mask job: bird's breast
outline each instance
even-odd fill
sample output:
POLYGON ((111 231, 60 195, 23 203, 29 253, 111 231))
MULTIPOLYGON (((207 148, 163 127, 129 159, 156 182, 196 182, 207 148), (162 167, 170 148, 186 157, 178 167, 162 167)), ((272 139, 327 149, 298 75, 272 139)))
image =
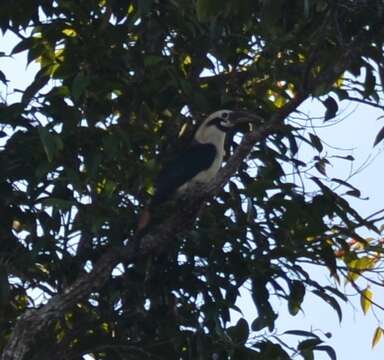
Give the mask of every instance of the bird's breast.
POLYGON ((223 159, 223 152, 218 152, 215 157, 212 163, 208 168, 201 171, 196 175, 189 181, 178 188, 177 191, 180 192, 187 190, 188 186, 193 185, 199 183, 203 184, 207 183, 213 179, 216 175, 221 167, 223 159))

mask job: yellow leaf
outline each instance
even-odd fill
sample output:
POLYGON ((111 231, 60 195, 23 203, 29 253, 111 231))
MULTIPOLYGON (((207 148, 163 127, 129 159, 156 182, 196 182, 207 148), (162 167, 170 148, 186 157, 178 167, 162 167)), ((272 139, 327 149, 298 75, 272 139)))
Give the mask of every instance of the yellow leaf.
POLYGON ((44 265, 40 263, 35 263, 35 266, 42 272, 46 274, 49 274, 49 270, 44 265))
POLYGON ((343 74, 341 77, 337 79, 335 83, 335 87, 340 89, 340 87, 341 89, 344 83, 344 79, 343 74))
POLYGON ((58 343, 62 342, 65 337, 65 332, 66 331, 62 330, 60 332, 56 334, 56 339, 58 343))
POLYGON ((368 312, 372 305, 373 292, 371 291, 369 287, 368 287, 361 293, 361 297, 360 300, 362 309, 365 315, 368 312))
POLYGON ((20 221, 18 220, 13 220, 12 226, 13 230, 17 231, 15 232, 20 232, 22 229, 22 225, 20 221))
POLYGON ((188 126, 187 123, 184 123, 181 128, 179 132, 178 137, 184 136, 183 135, 186 131, 188 126))
POLYGON ((347 262, 347 265, 350 271, 349 271, 347 276, 347 280, 351 282, 357 280, 361 273, 368 270, 372 269, 374 267, 378 260, 377 258, 368 256, 366 256, 347 262))
POLYGON ((184 59, 183 60, 183 64, 186 65, 192 64, 192 60, 190 56, 189 55, 185 55, 184 59))
POLYGON ((377 327, 374 334, 372 341, 372 348, 376 346, 381 339, 383 335, 384 330, 381 327, 377 327))
POLYGON ((70 37, 76 37, 77 35, 76 31, 73 29, 68 28, 63 30, 62 29, 62 33, 67 36, 70 37))
POLYGON ((286 99, 282 96, 275 96, 274 105, 278 108, 279 108, 283 107, 286 103, 286 99))
POLYGON ((316 240, 318 238, 314 236, 309 236, 305 238, 306 241, 311 242, 316 240))
POLYGON ((101 194, 103 191, 107 182, 106 178, 105 180, 104 178, 103 180, 97 183, 96 186, 96 192, 97 194, 101 194))
POLYGON ((304 62, 306 60, 306 56, 304 54, 300 53, 298 55, 299 62, 304 62))
POLYGON ((101 328, 105 333, 109 333, 110 331, 110 327, 108 323, 104 322, 100 325, 101 328))

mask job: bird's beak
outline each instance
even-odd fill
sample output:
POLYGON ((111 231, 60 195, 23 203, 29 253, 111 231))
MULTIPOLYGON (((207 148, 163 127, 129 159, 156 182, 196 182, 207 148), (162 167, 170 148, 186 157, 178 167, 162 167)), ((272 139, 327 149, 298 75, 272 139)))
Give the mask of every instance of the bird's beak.
POLYGON ((233 111, 230 115, 230 121, 235 125, 243 123, 262 123, 265 121, 264 118, 258 115, 249 112, 243 111, 233 111))

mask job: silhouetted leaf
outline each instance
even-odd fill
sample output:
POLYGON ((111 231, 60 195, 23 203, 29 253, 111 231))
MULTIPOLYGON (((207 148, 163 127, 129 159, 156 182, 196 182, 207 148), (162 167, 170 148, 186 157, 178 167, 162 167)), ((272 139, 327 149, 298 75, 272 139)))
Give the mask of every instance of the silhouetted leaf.
POLYGON ((290 284, 290 294, 288 298, 288 308, 291 315, 296 315, 299 311, 305 295, 305 287, 302 282, 298 281, 292 281, 290 284))
POLYGON ((335 351, 332 347, 324 345, 319 345, 321 346, 316 346, 315 350, 318 351, 322 351, 326 352, 331 360, 337 360, 336 352, 335 351))
POLYGON ((378 145, 383 139, 384 137, 384 126, 379 132, 376 137, 374 143, 373 147, 374 146, 378 145))
POLYGON ((329 96, 326 100, 322 101, 323 104, 326 108, 326 112, 324 117, 324 121, 327 121, 334 118, 336 116, 338 109, 338 105, 336 101, 331 97, 329 96))
POLYGON ((282 334, 286 334, 298 336, 311 337, 317 338, 319 337, 315 334, 311 332, 302 330, 289 330, 287 331, 286 331, 282 334))
POLYGON ((5 75, 1 70, 0 72, 0 80, 3 84, 7 85, 8 80, 7 79, 5 75))
POLYGON ((249 332, 249 327, 247 322, 244 318, 240 318, 236 325, 228 328, 227 330, 228 334, 234 343, 239 344, 243 344, 248 340, 249 332))
POLYGON ((323 146, 321 141, 319 137, 318 136, 311 133, 309 134, 311 142, 311 143, 315 149, 319 152, 321 152, 323 150, 323 146))
POLYGON ((335 298, 327 294, 326 292, 318 290, 313 290, 312 292, 321 298, 336 311, 337 314, 340 322, 342 321, 342 312, 341 308, 339 304, 335 298))

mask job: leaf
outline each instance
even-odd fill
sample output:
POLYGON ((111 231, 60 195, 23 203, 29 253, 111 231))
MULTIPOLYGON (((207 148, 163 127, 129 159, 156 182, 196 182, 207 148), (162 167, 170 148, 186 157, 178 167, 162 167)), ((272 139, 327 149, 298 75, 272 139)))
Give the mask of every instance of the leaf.
POLYGON ((362 309, 365 315, 368 312, 372 305, 373 293, 369 287, 369 285, 366 289, 361 292, 360 297, 360 301, 362 309))
POLYGON ((373 348, 378 344, 381 339, 383 335, 384 331, 381 327, 377 327, 374 334, 372 341, 372 348, 373 348))
POLYGON ((368 97, 374 94, 376 83, 376 79, 373 73, 372 68, 367 66, 366 69, 366 76, 364 86, 364 97, 368 97))
POLYGON ((377 258, 368 256, 363 256, 363 257, 351 261, 347 263, 349 270, 348 274, 347 275, 347 280, 352 282, 353 281, 357 280, 361 273, 368 270, 372 269, 374 267, 378 260, 377 258))
POLYGON ((59 135, 55 133, 51 133, 47 127, 39 127, 38 130, 41 141, 43 145, 44 150, 47 156, 48 162, 52 162, 54 158, 63 148, 63 143, 60 136, 59 135))
POLYGON ((3 84, 7 85, 8 80, 7 79, 5 75, 1 70, 0 72, 0 80, 3 84))
POLYGON ((218 13, 222 10, 223 6, 223 5, 222 1, 218 0, 197 0, 196 3, 196 10, 197 18, 200 22, 204 22, 209 21, 212 17, 217 16, 218 13))
POLYGON ((138 3, 138 8, 139 12, 141 15, 145 15, 150 11, 153 4, 154 0, 140 0, 138 3))
POLYGON ((337 300, 333 297, 326 293, 325 291, 321 290, 312 290, 312 294, 313 293, 321 298, 336 311, 337 314, 340 322, 342 321, 342 311, 340 306, 337 300))
POLYGON ((236 325, 232 326, 227 329, 228 334, 231 338, 234 343, 239 344, 243 344, 248 340, 249 332, 249 327, 248 323, 245 319, 241 318, 240 318, 236 325))
POLYGON ((288 308, 291 315, 296 315, 299 311, 305 295, 305 288, 302 282, 296 280, 291 282, 290 287, 290 294, 288 300, 288 308))
POLYGON ((144 66, 146 67, 155 66, 161 63, 164 59, 162 56, 152 55, 147 55, 149 56, 145 56, 143 62, 144 60, 144 66))
POLYGON ((315 167, 322 175, 327 176, 326 171, 326 161, 324 159, 320 159, 319 161, 315 163, 315 167))
POLYGON ((379 132, 376 137, 374 142, 373 146, 375 146, 381 142, 383 140, 384 136, 384 126, 379 132))
POLYGON ((335 117, 337 113, 338 109, 338 105, 336 101, 331 97, 329 96, 326 100, 322 101, 323 105, 326 107, 326 111, 324 119, 324 123, 325 122, 335 117))
POLYGON ((285 334, 299 336, 312 337, 317 338, 319 337, 315 334, 311 332, 302 330, 289 330, 282 333, 285 334))
POLYGON ((347 182, 343 180, 335 178, 332 178, 331 181, 335 182, 341 185, 343 185, 351 189, 352 190, 347 191, 346 194, 360 198, 361 194, 361 192, 356 188, 347 182))
POLYGON ((41 69, 36 75, 34 80, 25 90, 22 97, 22 103, 27 104, 28 104, 33 97, 47 84, 49 80, 49 76, 45 75, 45 69, 41 69))
POLYGON ((335 351, 332 347, 325 345, 322 345, 315 347, 315 350, 318 351, 322 351, 326 352, 331 360, 337 360, 336 352, 335 351))
POLYGON ((88 86, 90 81, 88 77, 82 72, 79 72, 74 79, 72 83, 71 92, 73 97, 75 101, 79 100, 80 97, 84 92, 88 86))
POLYGON ((31 48, 32 46, 36 40, 35 38, 26 38, 28 39, 24 39, 21 41, 12 49, 11 54, 13 55, 31 48))
POLYGON ((332 157, 337 158, 350 161, 354 161, 356 159, 351 155, 343 156, 339 155, 335 155, 332 157))
POLYGON ((310 140, 312 145, 319 153, 323 150, 323 146, 321 141, 319 137, 318 136, 311 133, 308 135, 310 136, 310 140))
POLYGON ((207 0, 197 0, 196 3, 196 11, 198 20, 202 22, 208 20, 209 16, 209 1, 207 0))
POLYGON ((310 339, 302 341, 298 346, 299 351, 300 350, 307 349, 312 349, 319 344, 323 342, 320 338, 315 338, 317 339, 310 339))
POLYGON ((5 305, 8 303, 10 296, 10 286, 9 284, 7 271, 5 266, 1 265, 0 268, 0 305, 5 305))

